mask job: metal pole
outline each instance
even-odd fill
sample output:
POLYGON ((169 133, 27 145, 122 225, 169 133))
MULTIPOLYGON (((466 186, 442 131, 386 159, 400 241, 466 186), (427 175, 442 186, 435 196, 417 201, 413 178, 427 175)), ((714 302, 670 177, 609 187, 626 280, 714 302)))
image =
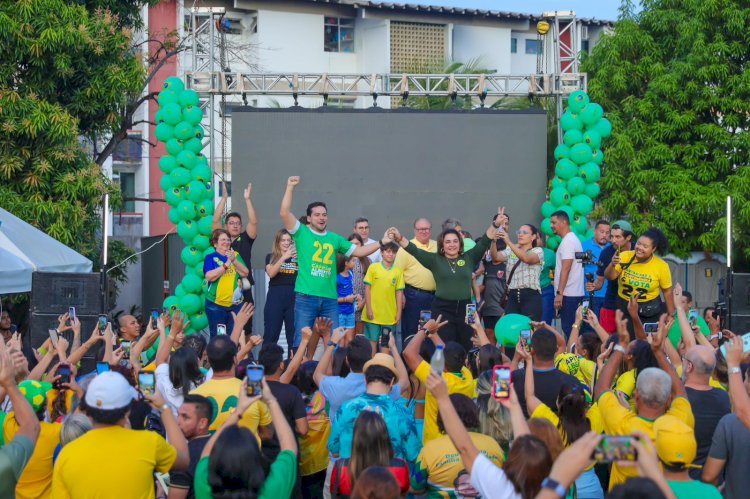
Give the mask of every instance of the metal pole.
POLYGON ((102 295, 102 313, 107 315, 108 309, 108 300, 107 277, 108 256, 109 208, 109 194, 104 194, 103 206, 102 257, 100 275, 102 295))
POLYGON ((732 200, 731 196, 727 196, 726 212, 727 222, 727 231, 726 246, 727 268, 726 293, 727 316, 726 327, 731 330, 732 326, 732 298, 733 292, 732 259, 732 200))

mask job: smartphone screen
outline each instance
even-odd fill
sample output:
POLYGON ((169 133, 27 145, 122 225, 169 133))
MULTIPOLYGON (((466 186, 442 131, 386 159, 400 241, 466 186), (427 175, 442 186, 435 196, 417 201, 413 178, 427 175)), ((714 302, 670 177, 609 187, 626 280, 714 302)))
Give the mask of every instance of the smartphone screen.
POLYGON ((151 317, 153 324, 154 328, 156 326, 156 322, 157 322, 160 316, 160 314, 158 310, 156 309, 152 309, 151 312, 151 317))
POLYGON ((420 315, 418 329, 422 329, 429 320, 431 320, 431 311, 429 310, 420 310, 420 315))
POLYGON ((690 310, 688 317, 689 325, 694 328, 697 324, 698 320, 698 314, 697 310, 690 310))
POLYGON ((150 372, 139 372, 138 377, 138 384, 140 389, 144 394, 153 395, 155 388, 155 377, 154 373, 150 372))
POLYGON ((57 348, 58 338, 58 334, 56 330, 54 329, 49 329, 48 331, 53 347, 57 348))
POLYGON ((382 347, 386 347, 387 348, 389 346, 390 336, 392 332, 391 328, 387 327, 383 327, 381 330, 380 342, 380 346, 382 347))
POLYGON ((98 322, 98 327, 101 334, 104 334, 104 332, 107 326, 108 318, 106 315, 99 315, 98 322))
POLYGON ((586 318, 588 314, 589 308, 589 302, 588 300, 584 300, 582 303, 583 310, 582 311, 583 318, 586 318))
POLYGON ((511 371, 509 366, 505 365, 493 367, 493 397, 497 400, 503 400, 510 397, 510 389, 511 371))
POLYGON ((604 435, 599 444, 595 449, 591 458, 599 462, 628 461, 637 461, 637 450, 633 445, 634 437, 630 436, 626 436, 604 435))
POLYGON ((531 345, 531 331, 532 330, 529 329, 525 330, 521 330, 519 334, 520 339, 524 340, 526 347, 527 351, 530 351, 531 345))
POLYGON ((658 323, 645 323, 643 324, 644 332, 647 334, 654 334, 658 332, 658 323))
POLYGON ((123 341, 120 343, 120 347, 123 348, 124 352, 124 358, 129 358, 130 353, 131 343, 130 341, 123 341))
POLYGON ((55 383, 56 387, 61 387, 63 383, 69 383, 71 379, 71 371, 70 366, 62 364, 57 368, 57 373, 60 377, 55 383))
POLYGON ((73 306, 69 307, 68 315, 71 322, 75 320, 76 316, 76 311, 75 307, 71 307, 73 306))
POLYGON ((217 335, 226 335, 226 325, 222 324, 217 324, 217 335))
POLYGON ((466 315, 467 323, 470 324, 474 324, 476 320, 476 304, 471 303, 466 305, 466 315))
POLYGON ((99 361, 96 365, 96 370, 97 374, 101 374, 104 372, 110 371, 110 365, 106 362, 99 361))
POLYGON ((247 387, 247 395, 250 397, 259 396, 262 392, 262 381, 264 374, 264 369, 262 365, 248 364, 246 369, 247 387))

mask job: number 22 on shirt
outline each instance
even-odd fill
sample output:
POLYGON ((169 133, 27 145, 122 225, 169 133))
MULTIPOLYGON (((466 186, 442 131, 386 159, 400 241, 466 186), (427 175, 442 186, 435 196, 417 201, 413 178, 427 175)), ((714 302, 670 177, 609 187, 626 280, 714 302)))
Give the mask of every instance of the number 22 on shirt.
POLYGON ((322 244, 318 241, 314 241, 314 246, 316 250, 312 257, 312 261, 317 263, 321 263, 327 265, 332 265, 335 263, 332 259, 335 250, 332 244, 326 243, 322 243, 322 244))

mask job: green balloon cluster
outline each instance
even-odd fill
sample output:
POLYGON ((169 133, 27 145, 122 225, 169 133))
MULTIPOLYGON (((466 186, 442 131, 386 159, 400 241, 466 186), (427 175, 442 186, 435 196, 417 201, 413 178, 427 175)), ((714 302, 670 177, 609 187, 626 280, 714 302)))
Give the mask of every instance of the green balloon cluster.
POLYGON ((180 256, 186 268, 185 276, 175 289, 175 294, 166 298, 162 306, 171 313, 179 310, 188 315, 190 322, 187 332, 194 333, 207 327, 208 321, 203 309, 205 300, 203 285, 204 280, 203 263, 205 255, 213 251, 210 242, 214 209, 214 192, 212 182, 212 172, 206 157, 202 154, 204 130, 200 125, 204 114, 199 105, 199 95, 193 90, 186 90, 181 78, 171 77, 166 79, 158 98, 160 107, 156 114, 155 136, 158 140, 165 143, 167 154, 159 159, 159 168, 164 173, 159 184, 165 192, 165 199, 170 208, 168 219, 177 226, 177 233, 186 245, 180 256))
POLYGON ((588 217, 594 207, 594 200, 600 193, 601 166, 604 158, 601 148, 604 139, 611 135, 612 125, 604 116, 604 110, 599 104, 593 103, 585 92, 579 90, 572 93, 568 99, 568 107, 560 119, 560 126, 564 132, 563 142, 554 149, 554 157, 556 161, 555 175, 550 184, 549 200, 542 203, 541 212, 543 219, 540 225, 541 231, 548 236, 547 247, 554 251, 560 243, 560 237, 553 234, 549 217, 556 211, 562 210, 568 213, 571 223, 571 230, 583 241, 591 237, 588 217))

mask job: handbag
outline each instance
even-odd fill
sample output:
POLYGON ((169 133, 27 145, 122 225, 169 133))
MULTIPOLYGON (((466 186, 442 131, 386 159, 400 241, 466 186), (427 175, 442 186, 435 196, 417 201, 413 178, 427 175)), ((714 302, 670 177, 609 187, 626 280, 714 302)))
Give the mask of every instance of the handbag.
POLYGON ((638 309, 638 313, 640 317, 650 317, 660 315, 662 311, 662 301, 658 298, 645 302, 639 303, 638 309))
POLYGON ((519 259, 514 265, 511 270, 508 276, 506 288, 500 300, 500 305, 504 310, 506 307, 508 302, 509 294, 510 290, 509 285, 516 270, 522 261, 519 259))

